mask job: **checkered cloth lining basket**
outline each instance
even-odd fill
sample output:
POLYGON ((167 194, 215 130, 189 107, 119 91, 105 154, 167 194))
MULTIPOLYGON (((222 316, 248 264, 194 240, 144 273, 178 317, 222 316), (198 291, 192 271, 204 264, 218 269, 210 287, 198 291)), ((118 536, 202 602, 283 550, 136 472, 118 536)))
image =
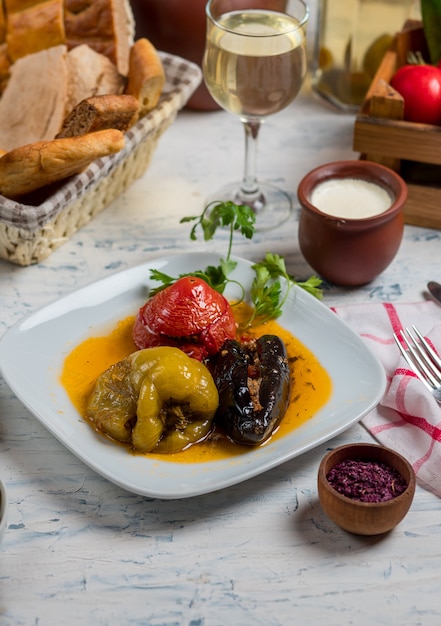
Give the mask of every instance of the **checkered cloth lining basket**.
POLYGON ((179 110, 183 108, 202 80, 200 67, 182 58, 160 52, 166 75, 166 81, 158 106, 143 118, 125 134, 125 148, 118 153, 95 161, 82 173, 71 178, 52 195, 37 206, 24 205, 0 195, 0 258, 22 266, 38 263, 49 255, 123 192, 145 172, 161 135, 174 121, 179 110))

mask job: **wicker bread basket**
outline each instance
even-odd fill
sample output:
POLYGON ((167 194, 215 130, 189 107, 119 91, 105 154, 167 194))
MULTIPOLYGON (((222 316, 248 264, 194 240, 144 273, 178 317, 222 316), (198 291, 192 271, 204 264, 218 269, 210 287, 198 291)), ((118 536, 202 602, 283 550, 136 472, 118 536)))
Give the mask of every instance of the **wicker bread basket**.
POLYGON ((166 75, 166 81, 160 101, 157 107, 142 119, 125 134, 125 148, 115 155, 97 160, 79 175, 73 177, 37 205, 25 204, 10 200, 0 195, 0 258, 22 266, 38 263, 66 241, 80 228, 86 224, 131 185, 147 168, 160 136, 174 121, 178 112, 186 103, 200 83, 202 76, 198 66, 176 56, 160 53, 166 75))

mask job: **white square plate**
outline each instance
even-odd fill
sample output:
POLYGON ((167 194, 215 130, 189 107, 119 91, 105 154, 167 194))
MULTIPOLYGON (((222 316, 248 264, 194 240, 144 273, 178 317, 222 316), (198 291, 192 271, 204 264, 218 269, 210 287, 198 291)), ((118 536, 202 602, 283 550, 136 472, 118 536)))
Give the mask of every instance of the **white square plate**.
MULTIPOLYGON (((124 447, 116 445, 96 434, 77 412, 59 381, 64 359, 71 349, 90 335, 103 335, 116 321, 136 313, 147 297, 149 286, 157 286, 157 282, 150 280, 150 270, 157 269, 173 276, 218 264, 220 256, 207 253, 192 253, 163 258, 120 272, 83 288, 60 299, 32 314, 9 329, 0 341, 0 367, 5 380, 22 403, 65 447, 100 475, 129 491, 146 496, 167 499, 178 499, 211 492, 246 480, 298 456, 342 432, 375 407, 384 393, 385 379, 383 368, 358 335, 322 303, 297 286, 291 291, 279 323, 297 337, 315 354, 332 379, 332 393, 330 399, 314 417, 287 435, 232 459, 189 464, 175 464, 165 457, 163 461, 129 453, 124 447)), ((249 289, 254 275, 249 261, 237 258, 238 265, 232 276, 249 289)), ((231 288, 224 293, 230 299, 238 296, 231 288)))

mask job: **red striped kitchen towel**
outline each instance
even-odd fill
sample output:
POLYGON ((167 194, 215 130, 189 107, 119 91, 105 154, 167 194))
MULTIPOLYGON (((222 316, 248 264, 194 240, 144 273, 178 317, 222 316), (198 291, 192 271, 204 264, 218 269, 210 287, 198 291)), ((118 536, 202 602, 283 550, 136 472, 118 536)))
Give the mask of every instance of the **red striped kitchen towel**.
POLYGON ((414 324, 429 341, 439 354, 441 353, 441 306, 432 301, 407 304, 392 304, 388 303, 339 306, 332 308, 338 316, 360 335, 385 368, 387 379, 386 391, 377 408, 363 418, 362 423, 378 442, 396 450, 409 460, 413 466, 420 485, 441 497, 441 407, 422 383, 411 370, 401 355, 393 338, 393 333, 414 324))

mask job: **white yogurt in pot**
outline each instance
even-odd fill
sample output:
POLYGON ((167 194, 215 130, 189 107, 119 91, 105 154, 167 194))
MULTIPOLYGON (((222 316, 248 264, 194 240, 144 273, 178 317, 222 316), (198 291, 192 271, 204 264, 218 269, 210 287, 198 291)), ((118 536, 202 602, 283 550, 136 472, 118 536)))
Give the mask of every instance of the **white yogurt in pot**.
POLYGON ((383 213, 392 205, 393 200, 389 193, 382 187, 374 183, 362 179, 352 178, 331 179, 317 185, 312 191, 310 202, 322 212, 335 217, 350 219, 365 219, 383 213))

